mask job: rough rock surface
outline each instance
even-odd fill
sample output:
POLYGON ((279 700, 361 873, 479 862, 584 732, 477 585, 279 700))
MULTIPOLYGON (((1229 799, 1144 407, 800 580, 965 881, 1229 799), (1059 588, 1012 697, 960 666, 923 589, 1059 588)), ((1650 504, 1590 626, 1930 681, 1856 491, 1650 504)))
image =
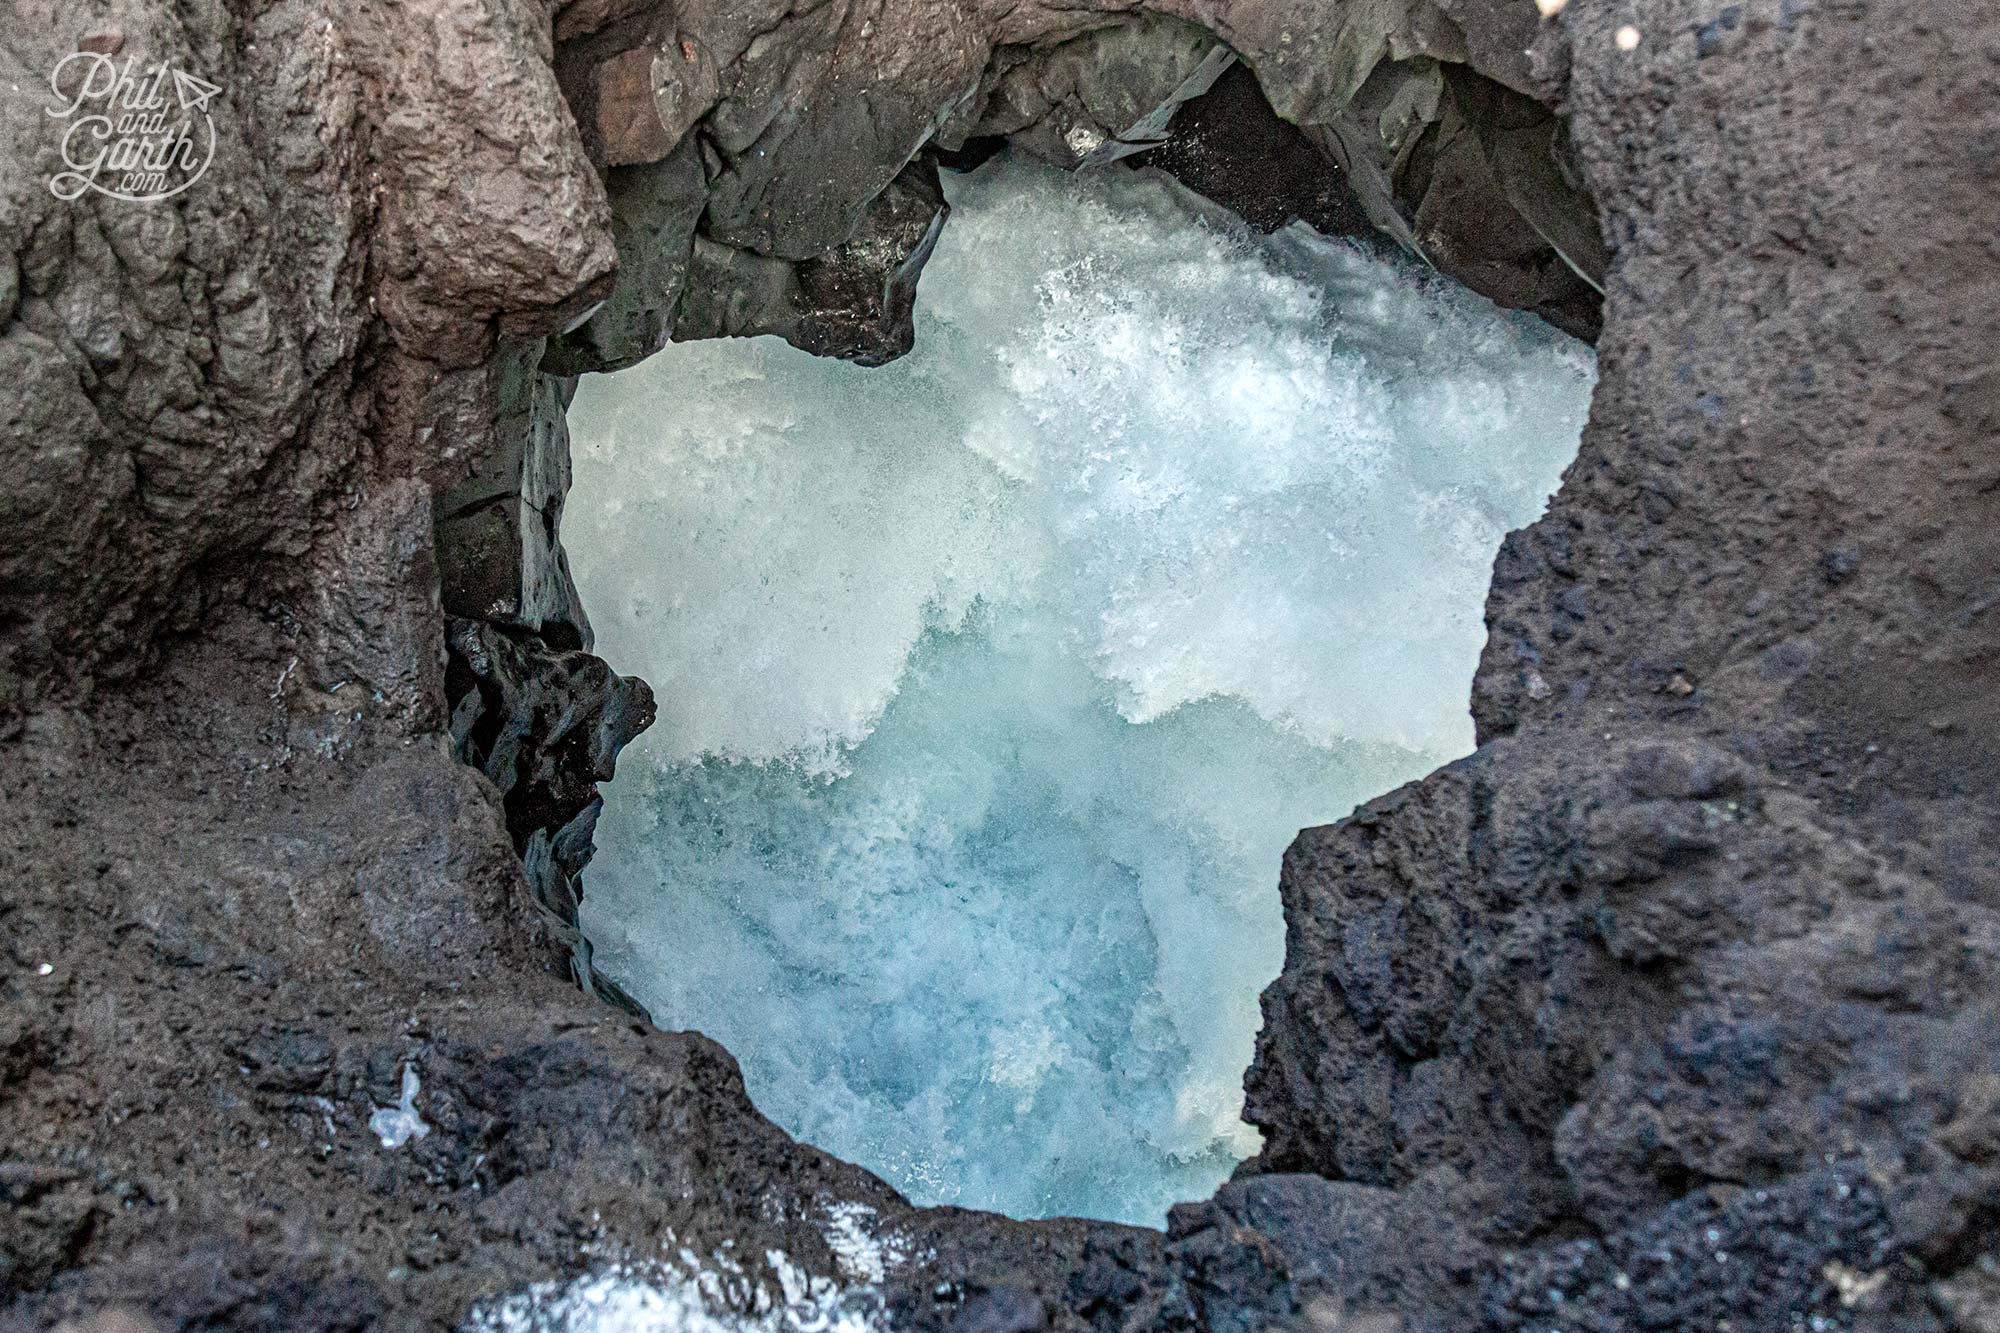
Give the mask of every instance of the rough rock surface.
POLYGON ((1268 1132, 1262 1165, 1400 1189, 1449 1168, 1481 1239, 1511 1246, 1579 1227, 1614 1240, 1645 1234, 1687 1198, 1798 1190, 1831 1161, 1861 1172, 1879 1208, 1881 1305, 1925 1302, 1902 1288, 1991 1256, 2000 1219, 1995 1082, 2000 1066, 2000 869, 1995 860, 1996 542, 1992 308, 1965 297, 2000 274, 1985 216, 2000 190, 1992 151, 2000 30, 1941 21, 1922 5, 1715 6, 1654 5, 1630 55, 1615 46, 1616 12, 1582 5, 1565 12, 1577 149, 1610 222, 1611 280, 1597 394, 1581 452, 1547 518, 1509 539, 1497 566, 1473 708, 1484 744, 1473 757, 1297 840, 1284 869, 1289 951, 1249 1081, 1249 1116, 1268 1132))
MULTIPOLYGON (((908 350, 901 298, 925 260, 936 207, 931 152, 966 161, 1005 143, 1063 165, 1095 168, 1172 140, 1176 113, 1201 100, 1239 57, 1262 89, 1255 108, 1239 107, 1246 84, 1232 82, 1217 119, 1287 124, 1289 212, 1355 231, 1355 216, 1501 303, 1535 310, 1579 335, 1594 336, 1603 263, 1594 208, 1576 179, 1560 117, 1534 96, 1525 54, 1535 26, 1528 0, 1342 4, 1107 0, 1083 6, 977 0, 882 0, 864 5, 662 5, 640 0, 574 0, 556 15, 557 72, 609 191, 622 273, 610 305, 551 348, 546 370, 565 375, 632 364, 671 338, 776 333, 811 351, 874 362, 908 350)), ((1247 158, 1191 177, 1226 202, 1273 169, 1269 160, 1247 158)), ((1277 138, 1258 123, 1246 135, 1277 138)))
POLYGON ((0 458, 0 1246, 0 1328, 447 1327, 493 1293, 672 1245, 786 1253, 810 1272, 862 1281, 843 1224, 895 1239, 878 1280, 891 1325, 972 1333, 1062 1329, 1991 1328, 2000 1287, 2000 895, 1995 600, 2000 18, 1918 0, 1574 1, 1546 26, 1526 0, 879 0, 850 4, 491 0, 62 5, 20 0, 1 19, 0 356, 11 373, 0 458), (1166 1232, 911 1208, 866 1173, 791 1141, 753 1111, 729 1056, 699 1035, 658 1033, 551 973, 590 977, 570 923, 592 796, 644 699, 595 660, 560 558, 565 376, 645 355, 675 333, 777 330, 840 356, 894 355, 922 249, 938 224, 932 154, 1122 137, 1179 94, 1213 47, 1224 40, 1255 78, 1232 114, 1270 141, 1346 159, 1353 208, 1464 279, 1561 320, 1586 318, 1577 269, 1607 290, 1599 392, 1582 454, 1548 515, 1501 554, 1473 702, 1480 752, 1297 842, 1283 876, 1290 937, 1248 1090, 1264 1158, 1166 1232), (164 208, 49 195, 60 129, 42 112, 49 68, 83 44, 179 61, 220 85, 217 161, 200 186, 164 208), (415 1074, 423 1134, 386 1148, 369 1126, 415 1074))
POLYGON ((493 358, 475 403, 492 411, 478 426, 488 444, 473 460, 467 474, 438 489, 433 505, 433 526, 444 611, 454 616, 488 621, 531 633, 563 648, 588 648, 592 635, 560 542, 562 509, 570 483, 570 449, 565 412, 574 390, 574 380, 538 372, 546 341, 537 339, 504 345, 493 358))
POLYGON ((602 804, 597 785, 614 778, 617 753, 655 719, 651 690, 643 681, 618 675, 605 662, 581 650, 555 651, 540 635, 490 622, 452 618, 447 622, 448 662, 443 690, 451 709, 450 734, 458 759, 480 770, 500 793, 505 821, 536 901, 548 914, 550 928, 568 948, 570 974, 580 987, 643 1019, 647 1011, 591 965, 589 944, 580 930, 581 874, 593 854, 592 836, 602 804))
POLYGON ((751 1109, 733 1060, 705 1037, 659 1032, 585 996, 546 968, 564 944, 534 902, 493 786, 454 757, 442 736, 399 737, 381 709, 352 685, 332 695, 225 652, 200 650, 176 659, 148 690, 92 714, 42 713, 10 741, 0 792, 10 890, 0 907, 7 959, 0 995, 0 1328, 31 1328, 128 1309, 140 1328, 332 1329, 448 1326, 481 1297, 624 1254, 655 1255, 668 1237, 704 1256, 728 1244, 747 1257, 781 1249, 808 1272, 845 1278, 831 1209, 871 1208, 866 1222, 914 1257, 888 1292, 909 1327, 940 1327, 986 1288, 1033 1292, 1067 1327, 1104 1326, 1192 1299, 1164 1263, 1158 1234, 1100 1224, 1021 1225, 985 1215, 913 1210, 873 1177, 790 1140, 751 1109), (374 1111, 397 1104, 405 1067, 416 1070, 424 1135, 388 1150, 369 1129, 374 1111))
POLYGON ((1300 129, 1280 119, 1263 96, 1249 67, 1239 64, 1220 76, 1209 92, 1186 106, 1173 121, 1169 141, 1144 160, 1264 231, 1272 232, 1300 219, 1325 236, 1369 237, 1377 234, 1341 172, 1329 171, 1326 158, 1300 129))

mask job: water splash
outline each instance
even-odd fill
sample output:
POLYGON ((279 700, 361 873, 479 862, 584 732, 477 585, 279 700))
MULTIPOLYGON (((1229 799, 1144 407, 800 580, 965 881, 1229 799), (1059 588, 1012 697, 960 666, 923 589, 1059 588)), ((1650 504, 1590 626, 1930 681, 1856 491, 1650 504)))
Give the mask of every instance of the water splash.
POLYGON ((1170 1201, 1208 1192, 1257 1140, 1236 1118, 1262 990, 1282 961, 1276 866, 1290 836, 1469 749, 1468 685, 1482 640, 1481 603, 1499 537, 1536 516, 1576 447, 1593 373, 1588 349, 1463 291, 1298 230, 1265 240, 1228 225, 1161 177, 1116 171, 1073 178, 1005 160, 952 184, 956 211, 922 284, 917 352, 877 371, 814 360, 770 340, 679 345, 621 376, 585 380, 572 411, 577 477, 565 533, 605 657, 655 684, 661 721, 624 760, 602 820, 583 913, 600 961, 670 1025, 700 1027, 733 1050, 761 1108, 797 1134, 877 1170, 918 1201, 1159 1222, 1170 1201))
POLYGON ((776 1290, 719 1255, 705 1265, 684 1249, 677 1263, 662 1260, 613 1262, 565 1282, 543 1282, 478 1304, 461 1324, 461 1333, 877 1333, 887 1327, 878 1294, 870 1287, 848 1287, 804 1272, 779 1251, 767 1251, 765 1264, 777 1284, 776 1290))

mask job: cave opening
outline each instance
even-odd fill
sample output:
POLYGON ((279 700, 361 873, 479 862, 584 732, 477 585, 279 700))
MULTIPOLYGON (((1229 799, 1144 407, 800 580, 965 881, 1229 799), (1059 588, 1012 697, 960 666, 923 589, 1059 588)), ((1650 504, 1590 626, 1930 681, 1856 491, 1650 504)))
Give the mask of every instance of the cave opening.
POLYGON ((737 1056, 756 1105, 795 1135, 875 1171, 917 1202, 1160 1224, 1169 1203, 1208 1194, 1259 1142, 1238 1113, 1263 990, 1283 962, 1278 862, 1291 837, 1471 749, 1468 687, 1484 635, 1480 611, 1500 537, 1537 517, 1577 448, 1595 369, 1588 347, 1416 266, 1300 226, 1261 235, 1156 171, 1118 167, 1072 175, 1005 153, 946 183, 954 211, 921 282, 915 351, 878 369, 811 357, 771 337, 676 344, 628 371, 584 377, 569 413, 575 473, 563 531, 601 656, 653 683, 661 714, 608 787, 581 916, 598 964, 671 1028, 699 1028, 737 1056))

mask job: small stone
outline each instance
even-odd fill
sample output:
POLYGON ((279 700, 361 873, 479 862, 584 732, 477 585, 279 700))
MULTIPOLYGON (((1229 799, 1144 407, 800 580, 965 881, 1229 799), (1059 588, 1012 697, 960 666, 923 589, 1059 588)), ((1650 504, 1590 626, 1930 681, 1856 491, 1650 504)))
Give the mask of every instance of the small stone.
POLYGON ((1676 673, 1669 681, 1665 687, 1667 692, 1677 697, 1684 698, 1691 695, 1695 692, 1695 688, 1685 675, 1676 673))
POLYGON ((1641 34, 1639 29, 1635 26, 1627 24, 1619 28, 1615 35, 1615 44, 1620 51, 1629 52, 1636 50, 1641 41, 1641 34))

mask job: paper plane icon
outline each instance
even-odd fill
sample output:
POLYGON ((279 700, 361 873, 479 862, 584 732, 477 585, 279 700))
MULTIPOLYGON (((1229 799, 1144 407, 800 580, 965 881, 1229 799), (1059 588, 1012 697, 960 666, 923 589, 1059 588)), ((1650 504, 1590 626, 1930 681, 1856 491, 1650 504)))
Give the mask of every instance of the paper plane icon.
POLYGON ((206 112, 208 100, 223 90, 218 86, 176 69, 173 74, 181 107, 184 111, 198 108, 206 112))

